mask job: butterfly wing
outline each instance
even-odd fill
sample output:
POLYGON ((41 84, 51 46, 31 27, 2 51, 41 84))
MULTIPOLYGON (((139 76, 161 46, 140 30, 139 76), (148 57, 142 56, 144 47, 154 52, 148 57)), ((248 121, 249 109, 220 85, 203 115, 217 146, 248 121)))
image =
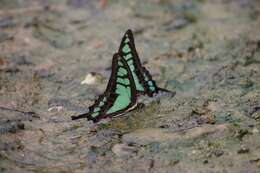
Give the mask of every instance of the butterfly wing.
POLYGON ((136 90, 133 77, 132 78, 131 72, 126 61, 118 54, 114 54, 113 58, 111 75, 106 90, 103 95, 99 96, 99 97, 92 106, 90 106, 88 113, 77 116, 72 117, 73 120, 83 118, 87 118, 88 120, 92 120, 96 122, 104 118, 116 116, 120 115, 131 110, 135 108, 137 99, 136 90))
POLYGON ((158 93, 159 89, 156 84, 149 72, 146 68, 141 65, 141 62, 135 47, 134 39, 133 34, 131 30, 128 30, 124 35, 121 42, 119 49, 119 52, 124 59, 126 60, 128 65, 130 69, 136 86, 137 92, 142 94, 146 94, 151 97, 155 94, 153 93, 158 93))
POLYGON ((135 51, 136 53, 135 47, 131 44, 133 37, 131 37, 131 32, 129 29, 124 35, 121 42, 118 53, 125 59, 129 67, 133 77, 137 92, 138 93, 144 94, 145 92, 142 76, 140 76, 141 72, 141 64, 140 60, 135 58, 135 51))

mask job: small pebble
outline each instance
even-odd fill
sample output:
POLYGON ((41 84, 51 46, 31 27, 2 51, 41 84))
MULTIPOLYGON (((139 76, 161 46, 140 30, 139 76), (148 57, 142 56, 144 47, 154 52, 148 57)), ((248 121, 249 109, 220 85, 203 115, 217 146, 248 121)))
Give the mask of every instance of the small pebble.
POLYGON ((224 151, 222 150, 216 150, 215 152, 214 150, 214 155, 217 157, 219 157, 223 155, 224 153, 224 151))
POLYGON ((237 152, 239 154, 244 154, 249 152, 250 151, 249 148, 245 147, 240 148, 237 152))
POLYGON ((64 109, 64 107, 62 106, 53 106, 55 107, 51 107, 48 109, 48 113, 49 112, 57 111, 58 112, 64 109))
POLYGON ((87 84, 88 85, 95 84, 96 83, 98 79, 97 78, 97 74, 93 72, 88 74, 87 75, 83 81, 81 81, 81 85, 87 84))
POLYGON ((208 160, 204 160, 203 163, 204 164, 208 164, 208 160))
POLYGON ((132 146, 129 146, 125 144, 118 144, 114 145, 112 149, 113 153, 119 157, 128 156, 135 155, 137 152, 137 148, 132 146))
POLYGON ((252 133, 255 133, 253 134, 258 133, 259 133, 259 130, 256 128, 255 127, 252 131, 252 133))

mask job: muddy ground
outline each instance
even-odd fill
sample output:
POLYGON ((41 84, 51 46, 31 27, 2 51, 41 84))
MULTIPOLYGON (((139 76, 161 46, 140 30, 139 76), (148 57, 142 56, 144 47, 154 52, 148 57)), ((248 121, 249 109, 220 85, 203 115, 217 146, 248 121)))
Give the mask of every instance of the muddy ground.
POLYGON ((129 1, 109 0, 92 1, 88 0, 0 0, 0 173, 123 173, 127 172, 140 173, 255 173, 260 172, 260 31, 260 2, 256 0, 148 0, 144 1, 134 0, 129 1), (70 116, 85 112, 99 94, 104 91, 110 74, 112 54, 117 51, 122 36, 129 27, 134 31, 136 46, 143 63, 151 72, 158 85, 177 92, 175 96, 161 95, 157 99, 148 101, 146 106, 118 118, 94 124, 85 120, 71 121, 70 116), (91 84, 81 83, 91 72, 95 72, 96 81, 91 84))

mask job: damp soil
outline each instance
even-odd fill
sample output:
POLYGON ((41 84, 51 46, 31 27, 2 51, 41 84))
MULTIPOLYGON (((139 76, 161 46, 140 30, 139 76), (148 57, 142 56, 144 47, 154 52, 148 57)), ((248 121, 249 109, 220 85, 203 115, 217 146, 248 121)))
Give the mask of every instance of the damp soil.
POLYGON ((226 172, 231 173, 260 173, 260 31, 260 4, 258 0, 158 0, 134 1, 101 0, 97 1, 85 0, 1 0, 0 5, 0 172, 7 173, 117 173, 131 172, 208 173, 226 172), (86 112, 97 96, 104 91, 110 74, 112 54, 118 50, 120 39, 128 28, 133 30, 138 51, 144 66, 148 68, 159 86, 176 92, 176 96, 160 95, 154 99, 144 98, 145 105, 123 116, 95 124, 85 120, 71 121, 71 116, 86 112), (86 80, 91 73, 91 82, 86 80))

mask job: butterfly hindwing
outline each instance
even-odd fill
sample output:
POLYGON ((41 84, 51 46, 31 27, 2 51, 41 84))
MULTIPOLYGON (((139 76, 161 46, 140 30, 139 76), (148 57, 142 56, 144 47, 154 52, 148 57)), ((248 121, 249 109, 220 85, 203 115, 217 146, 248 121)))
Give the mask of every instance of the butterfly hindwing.
POLYGON ((113 58, 112 66, 112 70, 108 85, 104 94, 99 97, 92 106, 89 107, 89 112, 85 114, 80 115, 76 117, 72 117, 72 119, 87 118, 96 122, 104 118, 116 116, 126 112, 132 109, 136 106, 136 90, 133 77, 132 77, 130 69, 127 64, 127 63, 119 54, 115 54, 113 58))
POLYGON ((153 93, 158 93, 159 88, 157 86, 155 82, 152 78, 148 70, 144 67, 142 65, 135 47, 134 38, 131 30, 128 30, 123 37, 119 48, 119 54, 126 60, 129 67, 133 76, 135 85, 136 85, 136 89, 138 93, 146 94, 151 97, 155 94, 153 93))

